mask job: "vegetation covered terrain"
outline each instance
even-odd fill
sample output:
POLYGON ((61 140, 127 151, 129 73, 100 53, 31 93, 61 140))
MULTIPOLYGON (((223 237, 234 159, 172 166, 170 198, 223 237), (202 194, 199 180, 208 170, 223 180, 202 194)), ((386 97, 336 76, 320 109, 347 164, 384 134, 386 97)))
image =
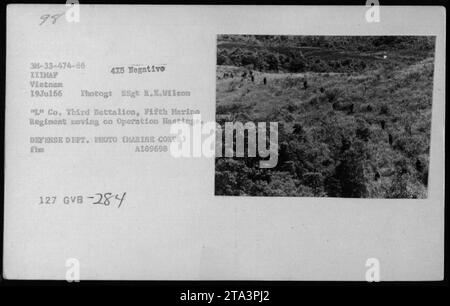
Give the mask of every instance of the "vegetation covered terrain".
POLYGON ((217 62, 216 114, 218 119, 224 117, 243 122, 278 122, 278 162, 276 167, 264 169, 258 166, 258 158, 216 158, 215 193, 220 195, 276 196, 370 198, 427 198, 427 192, 434 62, 434 37, 382 36, 329 36, 270 36, 222 35, 218 37, 217 62))

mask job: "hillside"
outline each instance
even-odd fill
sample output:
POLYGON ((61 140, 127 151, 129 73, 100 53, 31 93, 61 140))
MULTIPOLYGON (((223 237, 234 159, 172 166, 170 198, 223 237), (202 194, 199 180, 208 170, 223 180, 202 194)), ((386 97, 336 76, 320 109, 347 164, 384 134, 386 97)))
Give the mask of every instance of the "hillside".
MULTIPOLYGON (((324 48, 322 60, 329 66, 331 59, 350 56, 355 60, 363 59, 365 66, 352 67, 349 72, 330 69, 326 72, 309 71, 295 72, 267 69, 253 70, 254 80, 241 77, 242 73, 255 67, 224 65, 217 65, 216 114, 232 116, 235 120, 275 122, 279 122, 279 157, 277 166, 272 169, 258 169, 254 158, 217 158, 216 163, 216 195, 290 196, 366 197, 373 198, 426 198, 427 194, 434 60, 428 47, 417 50, 384 48, 382 52, 371 50, 366 52, 356 51, 359 56, 333 48, 324 48), (388 54, 384 58, 378 54, 388 54), (262 83, 265 77, 268 84, 262 83)), ((223 50, 220 43, 218 51, 223 50)), ((307 59, 312 57, 301 55, 307 59)))

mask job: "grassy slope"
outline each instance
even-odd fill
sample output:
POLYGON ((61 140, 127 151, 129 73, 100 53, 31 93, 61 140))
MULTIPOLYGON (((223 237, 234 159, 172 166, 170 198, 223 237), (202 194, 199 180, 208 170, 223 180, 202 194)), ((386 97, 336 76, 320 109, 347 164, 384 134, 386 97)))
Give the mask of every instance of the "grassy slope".
MULTIPOLYGON (((294 124, 300 124, 306 132, 309 146, 320 151, 320 158, 331 158, 329 169, 335 168, 338 162, 334 155, 342 141, 339 137, 349 138, 352 143, 357 137, 356 130, 361 126, 368 128, 370 135, 366 144, 370 154, 367 158, 364 171, 368 181, 368 197, 396 197, 391 190, 397 176, 395 162, 402 158, 407 161, 410 179, 405 179, 407 197, 426 197, 426 181, 420 179, 421 173, 415 168, 418 158, 423 164, 428 165, 428 158, 433 80, 433 57, 409 65, 412 60, 404 61, 401 53, 390 53, 389 58, 389 65, 376 65, 380 68, 356 74, 330 73, 277 73, 255 72, 255 82, 241 80, 238 76, 245 68, 230 66, 217 66, 217 76, 232 72, 236 77, 217 80, 217 114, 245 114, 241 117, 254 121, 276 121, 280 123, 287 134, 292 134, 294 124), (354 104, 354 113, 332 109, 332 104, 337 101, 344 103, 350 102, 354 104), (306 79, 310 88, 303 90, 303 82, 306 79), (381 179, 372 179, 377 171, 381 174, 381 179), (383 130, 380 123, 383 119, 387 124, 383 130), (390 133, 394 141, 392 145, 388 143, 390 133), (262 80, 265 76, 269 84, 263 85, 262 80), (320 88, 325 89, 324 93, 320 93, 320 88)), ((320 164, 319 172, 327 171, 320 164)))

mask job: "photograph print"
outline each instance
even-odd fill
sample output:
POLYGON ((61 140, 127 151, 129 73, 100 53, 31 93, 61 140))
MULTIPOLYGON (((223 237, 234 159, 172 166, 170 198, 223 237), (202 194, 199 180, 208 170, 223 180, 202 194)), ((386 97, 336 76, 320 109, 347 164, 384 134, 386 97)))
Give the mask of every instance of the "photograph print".
POLYGON ((258 150, 264 146, 275 148, 273 165, 262 167, 261 160, 268 160, 268 155, 226 155, 225 137, 216 138, 221 144, 215 158, 215 196, 333 197, 346 198, 427 198, 433 83, 435 36, 288 36, 266 35, 217 35, 216 97, 216 122, 225 134, 227 125, 236 129, 232 137, 233 150, 237 150, 237 140, 240 133, 244 135, 245 153, 249 153, 250 142, 257 143, 258 150), (268 134, 265 141, 250 140, 253 136, 259 137, 264 131, 268 134), (266 123, 266 130, 257 128, 260 123, 266 123))

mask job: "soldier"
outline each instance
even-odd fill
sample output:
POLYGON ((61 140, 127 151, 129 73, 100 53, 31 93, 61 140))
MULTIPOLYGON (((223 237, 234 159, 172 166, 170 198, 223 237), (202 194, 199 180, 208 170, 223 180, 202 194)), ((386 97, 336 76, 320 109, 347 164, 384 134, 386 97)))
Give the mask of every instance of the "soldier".
POLYGON ((386 124, 384 120, 381 120, 380 123, 381 128, 384 130, 385 128, 385 124, 386 124))
POLYGON ((296 123, 293 128, 293 133, 296 134, 301 134, 303 132, 303 128, 302 128, 301 124, 296 123))
POLYGON ((388 136, 389 144, 392 145, 393 141, 393 137, 389 132, 388 136))
POLYGON ((268 84, 267 83, 267 80, 265 76, 263 80, 264 85, 268 84))
POLYGON ((418 159, 417 158, 415 165, 416 169, 418 172, 422 172, 424 168, 422 162, 418 159))
POLYGON ((254 81, 254 77, 255 76, 251 75, 251 80, 253 84, 254 81))
POLYGON ((322 86, 320 89, 321 94, 322 93, 324 93, 324 88, 322 86))
POLYGON ((308 87, 308 84, 306 80, 303 82, 304 89, 305 91, 308 87))
POLYGON ((343 152, 347 150, 351 147, 351 141, 345 138, 342 138, 341 143, 342 143, 341 148, 341 152, 343 152))
POLYGON ((410 136, 412 133, 412 129, 411 124, 407 123, 405 126, 405 130, 410 136))
POLYGON ((354 110, 354 104, 352 103, 349 107, 349 114, 353 114, 354 110))

